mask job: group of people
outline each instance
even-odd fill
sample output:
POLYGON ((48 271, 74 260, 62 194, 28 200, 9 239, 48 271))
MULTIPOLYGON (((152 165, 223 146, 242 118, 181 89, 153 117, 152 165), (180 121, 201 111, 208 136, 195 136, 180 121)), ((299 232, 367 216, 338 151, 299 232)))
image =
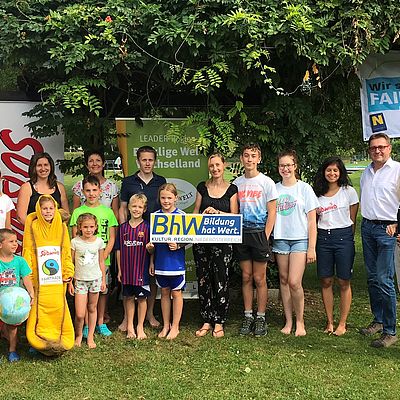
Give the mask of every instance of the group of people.
MULTIPOLYGON (((144 146, 137 150, 138 172, 123 179, 120 196, 116 184, 103 176, 105 160, 101 151, 85 152, 85 161, 89 174, 73 186, 73 211, 71 217, 64 186, 55 178, 53 159, 46 153, 34 154, 29 167, 29 181, 20 187, 17 205, 17 217, 25 227, 23 249, 24 263, 15 253, 16 236, 10 229, 10 212, 14 205, 1 193, 0 234, 0 275, 13 269, 15 285, 22 279, 34 305, 40 283, 29 280, 29 272, 35 265, 33 260, 39 242, 65 239, 63 225, 69 220, 73 239, 62 247, 70 252, 61 256, 62 280, 75 298, 75 345, 80 347, 84 337, 89 348, 95 348, 94 332, 109 337, 107 302, 111 281, 110 266, 115 255, 118 280, 122 286, 124 317, 118 328, 129 338, 146 339, 144 324, 146 319, 155 328, 161 325, 154 315, 154 304, 158 286, 161 290, 162 328, 157 336, 171 340, 177 337, 183 308, 182 290, 185 286, 185 245, 171 242, 154 244, 150 242, 150 213, 184 213, 176 207, 178 192, 174 185, 153 171, 157 154, 151 146, 144 146), (133 326, 137 302, 137 326, 133 326), (14 268, 15 259, 24 266, 14 268)), ((223 337, 229 306, 229 270, 233 257, 239 261, 242 274, 242 287, 244 314, 240 330, 241 335, 265 336, 267 332, 266 312, 267 300, 266 272, 268 263, 275 259, 279 269, 280 290, 285 316, 282 334, 306 335, 302 279, 307 264, 316 262, 327 319, 325 332, 340 336, 344 334, 352 300, 351 281, 355 253, 354 234, 359 201, 357 193, 351 185, 345 166, 339 157, 330 157, 322 163, 312 185, 300 180, 298 159, 295 150, 285 151, 278 155, 278 169, 281 180, 277 183, 257 169, 262 159, 258 144, 250 144, 243 147, 240 158, 245 173, 230 183, 224 179, 225 159, 219 152, 208 157, 209 179, 198 184, 193 213, 214 214, 243 214, 243 239, 241 244, 198 243, 193 245, 201 316, 203 323, 195 333, 198 338, 211 333, 216 338, 223 337), (340 289, 340 319, 335 327, 333 313, 333 287, 335 275, 340 289), (253 289, 255 285, 257 310, 253 312, 253 289)), ((365 335, 383 334, 371 344, 376 347, 387 347, 396 342, 396 295, 394 287, 394 254, 397 230, 397 212, 400 201, 400 164, 390 158, 391 147, 389 138, 384 134, 374 134, 369 140, 369 150, 372 162, 363 173, 361 183, 362 238, 373 321, 360 332, 365 335)), ((2 329, 9 342, 9 361, 17 361, 15 327, 4 325, 2 329)))

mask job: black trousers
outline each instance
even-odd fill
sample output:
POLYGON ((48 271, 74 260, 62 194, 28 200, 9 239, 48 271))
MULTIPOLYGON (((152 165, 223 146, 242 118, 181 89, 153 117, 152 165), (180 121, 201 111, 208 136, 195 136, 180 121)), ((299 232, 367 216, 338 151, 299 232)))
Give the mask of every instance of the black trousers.
POLYGON ((193 244, 193 252, 196 265, 196 271, 198 283, 198 290, 200 305, 200 313, 202 318, 205 323, 214 323, 222 324, 226 322, 229 306, 229 269, 232 259, 232 246, 228 244, 193 244))

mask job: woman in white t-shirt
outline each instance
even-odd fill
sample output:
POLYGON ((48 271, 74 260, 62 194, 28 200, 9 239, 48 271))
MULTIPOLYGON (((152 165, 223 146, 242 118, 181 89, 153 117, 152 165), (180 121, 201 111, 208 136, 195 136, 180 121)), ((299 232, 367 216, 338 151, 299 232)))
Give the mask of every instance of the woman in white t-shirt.
POLYGON ((281 153, 278 157, 278 166, 282 181, 275 185, 278 193, 276 222, 274 228, 274 234, 273 249, 279 269, 280 283, 280 291, 286 320, 285 325, 280 331, 285 334, 290 334, 293 327, 293 310, 296 316, 296 325, 295 336, 306 336, 304 321, 304 294, 302 284, 302 280, 306 264, 314 262, 316 258, 316 209, 318 205, 318 201, 310 185, 298 179, 298 162, 295 150, 291 150, 281 153))
POLYGON ((346 322, 350 309, 352 298, 350 282, 352 275, 355 252, 354 239, 354 234, 359 201, 356 190, 351 185, 345 166, 339 157, 330 157, 323 162, 316 175, 314 182, 314 190, 321 206, 317 209, 318 219, 317 258, 317 272, 321 282, 323 300, 327 317, 327 325, 324 332, 340 336, 346 332, 346 322), (334 329, 333 310, 334 306, 333 289, 335 270, 340 290, 340 321, 335 331, 334 329))

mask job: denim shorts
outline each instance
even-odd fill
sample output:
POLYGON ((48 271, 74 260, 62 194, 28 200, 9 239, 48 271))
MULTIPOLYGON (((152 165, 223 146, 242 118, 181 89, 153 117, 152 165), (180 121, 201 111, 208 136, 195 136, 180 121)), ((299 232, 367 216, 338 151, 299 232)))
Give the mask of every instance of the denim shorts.
POLYGON ((307 253, 308 245, 308 239, 289 240, 283 239, 277 239, 273 241, 273 246, 272 250, 274 253, 288 255, 286 254, 295 253, 307 253))
POLYGON ((318 229, 317 244, 316 243, 317 263, 317 273, 319 278, 327 278, 335 276, 335 268, 337 278, 344 280, 350 280, 353 272, 353 265, 355 254, 355 249, 353 232, 351 226, 348 227, 328 230, 318 229))

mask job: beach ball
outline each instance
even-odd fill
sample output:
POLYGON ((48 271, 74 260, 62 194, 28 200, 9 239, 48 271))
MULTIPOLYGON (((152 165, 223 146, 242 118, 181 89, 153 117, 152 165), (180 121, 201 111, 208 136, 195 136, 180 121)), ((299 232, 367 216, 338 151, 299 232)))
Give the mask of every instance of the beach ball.
POLYGON ((11 287, 0 289, 0 319, 5 323, 11 325, 17 325, 21 324, 28 318, 31 306, 30 305, 31 298, 27 291, 20 287, 15 286, 11 287))

